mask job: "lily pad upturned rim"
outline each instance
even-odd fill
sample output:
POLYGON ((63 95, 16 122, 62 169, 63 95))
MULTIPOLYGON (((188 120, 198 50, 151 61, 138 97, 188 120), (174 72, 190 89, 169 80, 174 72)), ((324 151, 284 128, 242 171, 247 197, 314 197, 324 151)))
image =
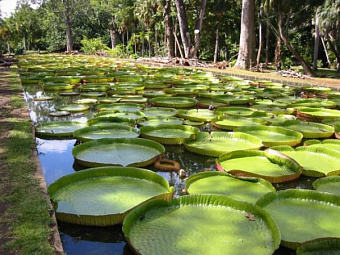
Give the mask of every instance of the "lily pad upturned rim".
POLYGON ((78 104, 70 104, 68 105, 60 106, 58 109, 62 111, 77 112, 81 112, 86 111, 90 109, 90 106, 86 105, 78 104))
POLYGON ((198 128, 190 126, 182 125, 170 125, 162 124, 164 125, 150 126, 141 126, 140 131, 141 137, 148 139, 153 140, 162 144, 171 145, 183 144, 186 140, 191 140, 196 139, 197 134, 200 132, 198 128), (148 134, 148 132, 151 132, 155 130, 168 130, 166 129, 172 130, 172 129, 184 131, 189 131, 193 133, 187 138, 177 137, 170 137, 172 138, 161 136, 157 136, 148 134))
MULTIPOLYGON (((159 208, 169 208, 185 206, 196 206, 200 207, 205 206, 222 207, 233 208, 242 211, 246 214, 248 213, 260 218, 264 221, 268 228, 271 234, 273 241, 272 245, 273 245, 271 253, 273 253, 279 246, 281 238, 281 235, 277 226, 269 214, 257 206, 254 206, 253 204, 241 201, 235 200, 225 196, 208 194, 195 194, 193 195, 188 195, 179 197, 174 199, 169 202, 162 200, 156 200, 150 201, 136 208, 129 213, 124 220, 123 225, 123 232, 126 238, 128 243, 135 253, 139 255, 138 247, 134 247, 133 243, 131 241, 131 232, 135 222, 140 221, 141 216, 146 214, 147 211, 159 208)), ((197 240, 198 243, 201 240, 197 240)), ((164 238, 166 239, 166 235, 164 238)))
POLYGON ((38 123, 39 124, 35 125, 35 133, 37 137, 72 137, 74 131, 64 132, 57 132, 55 133, 52 128, 56 125, 65 126, 77 126, 80 128, 79 129, 87 126, 87 124, 82 122, 70 121, 52 121, 48 122, 38 123), (42 132, 41 129, 45 129, 49 127, 51 127, 50 132, 42 132))
MULTIPOLYGON (((328 205, 332 204, 332 205, 340 207, 340 202, 339 197, 334 195, 323 192, 313 191, 315 190, 293 189, 286 189, 288 190, 283 190, 266 194, 259 199, 256 203, 257 206, 259 206, 265 210, 266 206, 275 200, 298 199, 314 201, 319 201, 323 202, 328 205)), ((293 242, 281 239, 281 245, 288 248, 292 249, 296 249, 304 243, 297 242, 293 242)), ((335 237, 330 237, 331 239, 335 237)), ((322 239, 327 239, 326 237, 322 239)), ((309 239, 305 241, 310 241, 309 239)))
MULTIPOLYGON (((143 167, 149 165, 153 163, 157 160, 159 156, 165 152, 164 146, 157 142, 151 140, 140 138, 105 138, 91 141, 75 146, 72 150, 72 154, 76 161, 80 164, 84 166, 90 167, 111 166, 120 166, 122 165, 111 163, 107 163, 97 162, 91 161, 81 160, 77 158, 78 153, 92 146, 101 145, 111 144, 116 143, 128 144, 132 144, 144 146, 151 147, 159 152, 156 156, 147 160, 139 162, 134 162, 126 166, 129 167, 143 167)), ((128 157, 130 155, 125 155, 128 157)))
POLYGON ((219 171, 225 171, 220 163, 223 161, 231 159, 248 157, 255 156, 263 156, 267 158, 272 162, 275 162, 275 164, 284 165, 282 164, 287 164, 292 173, 287 175, 279 176, 267 176, 241 170, 235 169, 230 170, 227 172, 233 175, 238 175, 254 177, 262 178, 272 183, 280 183, 290 181, 299 178, 302 173, 302 169, 300 165, 296 161, 277 151, 270 149, 264 151, 248 150, 242 150, 234 151, 227 153, 221 155, 216 162, 216 166, 219 171))
POLYGON ((207 178, 219 176, 231 178, 242 181, 252 183, 259 183, 265 187, 272 192, 275 192, 276 190, 272 184, 268 181, 262 178, 254 177, 247 177, 235 176, 226 172, 216 171, 209 171, 205 172, 202 172, 189 176, 185 183, 185 189, 188 194, 191 194, 188 190, 192 184, 199 180, 207 178))
POLYGON ((197 100, 193 98, 185 97, 155 97, 151 99, 150 102, 152 105, 168 107, 179 108, 186 108, 195 106, 197 104, 197 100))
POLYGON ((107 123, 103 124, 94 126, 90 126, 83 128, 77 130, 73 132, 73 137, 79 141, 85 142, 93 140, 95 140, 96 139, 91 139, 84 137, 84 134, 88 134, 89 132, 94 131, 105 129, 109 129, 124 130, 132 132, 130 133, 135 133, 135 137, 138 137, 139 135, 136 129, 128 125, 127 125, 120 123, 107 123))
POLYGON ((207 142, 211 139, 215 138, 230 139, 238 139, 247 140, 253 143, 254 145, 253 147, 248 149, 256 150, 260 149, 263 145, 261 140, 254 136, 246 133, 238 132, 218 132, 218 131, 211 134, 207 132, 201 132, 197 135, 197 139, 192 141, 188 141, 184 142, 184 146, 188 151, 199 154, 209 156, 215 157, 219 157, 222 154, 226 153, 228 151, 222 151, 215 148, 214 150, 207 148, 196 148, 198 147, 191 144, 194 143, 198 141, 207 142))
POLYGON ((334 133, 334 128, 328 125, 314 122, 307 122, 299 120, 285 120, 287 121, 275 123, 273 126, 279 126, 297 131, 298 132, 302 133, 304 138, 314 138, 312 139, 319 138, 326 138, 331 137, 334 133), (323 132, 314 132, 307 130, 303 130, 303 126, 307 126, 315 128, 315 130, 319 130, 323 132))
POLYGON ((331 183, 339 183, 340 186, 340 176, 328 176, 326 177, 320 178, 316 180, 312 183, 313 188, 316 190, 318 190, 319 187, 326 184, 331 183))
POLYGON ((267 122, 266 121, 261 119, 249 117, 235 116, 223 116, 219 115, 221 116, 216 117, 211 120, 211 124, 214 126, 215 126, 220 129, 227 130, 234 130, 239 127, 242 126, 259 125, 263 125, 267 122), (238 122, 240 123, 244 122, 244 125, 240 124, 240 125, 233 124, 232 121, 238 122), (225 119, 227 123, 223 123, 223 122, 225 119), (226 124, 229 122, 231 124, 226 124))
MULTIPOLYGON (((112 176, 125 176, 129 178, 135 178, 142 179, 156 183, 168 190, 168 193, 160 194, 145 201, 141 204, 154 199, 164 199, 168 201, 171 200, 175 189, 161 176, 150 170, 132 167, 98 167, 87 169, 64 176, 57 180, 48 187, 48 192, 55 207, 59 201, 53 201, 53 195, 60 189, 73 183, 92 178, 102 178, 112 176)), ((94 216, 96 215, 77 215, 65 213, 57 213, 57 217, 59 220, 75 224, 83 225, 102 226, 121 224, 128 213, 136 207, 134 207, 129 210, 120 214, 113 214, 94 216)))
POLYGON ((260 125, 262 126, 245 126, 235 129, 235 131, 247 133, 250 132, 250 134, 255 136, 257 136, 253 134, 254 131, 275 132, 291 136, 292 138, 291 140, 285 141, 280 141, 270 140, 264 141, 260 138, 258 139, 261 139, 263 144, 267 147, 269 147, 281 145, 288 145, 293 146, 297 145, 302 141, 303 135, 302 133, 285 128, 281 127, 271 126, 266 126, 260 125))
MULTIPOLYGON (((291 151, 289 152, 298 151, 304 151, 314 153, 326 154, 328 157, 330 156, 334 158, 340 159, 340 152, 330 149, 322 147, 312 146, 301 146, 294 149, 293 147, 285 145, 281 146, 275 146, 270 149, 276 150, 284 154, 285 154, 285 151, 291 151)), ((326 174, 322 172, 315 170, 309 169, 305 169, 303 165, 301 165, 302 169, 302 174, 307 176, 316 177, 320 177, 331 176, 340 174, 340 166, 339 164, 339 169, 329 172, 326 174)), ((293 157, 287 156, 289 157, 294 159, 293 157)))
POLYGON ((317 255, 322 253, 323 254, 327 254, 328 248, 331 252, 335 250, 340 250, 340 238, 325 238, 327 239, 320 238, 322 239, 317 239, 305 242, 299 247, 298 248, 296 252, 297 255, 317 255))
POLYGON ((339 110, 323 108, 302 107, 301 107, 296 107, 297 113, 298 118, 305 118, 315 120, 336 119, 340 119, 340 112, 339 110), (330 114, 321 114, 324 112, 328 113, 330 114), (314 113, 322 113, 320 114, 312 114, 314 113))

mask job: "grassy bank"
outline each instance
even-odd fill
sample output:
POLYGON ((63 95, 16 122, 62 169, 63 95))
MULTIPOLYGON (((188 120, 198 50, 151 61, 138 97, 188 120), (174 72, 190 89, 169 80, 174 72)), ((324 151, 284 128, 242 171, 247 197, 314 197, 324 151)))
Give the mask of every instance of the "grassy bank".
POLYGON ((0 125, 0 131, 1 135, 0 144, 0 158, 1 162, 0 175, 0 201, 2 209, 0 213, 0 218, 2 246, 1 254, 55 254, 51 244, 52 239, 51 225, 53 224, 49 212, 49 207, 46 201, 46 196, 40 186, 40 182, 35 176, 37 170, 37 166, 34 159, 35 141, 32 136, 31 123, 27 114, 27 108, 23 108, 25 104, 21 94, 21 87, 15 71, 14 70, 3 72, 0 78, 0 91, 2 98, 7 98, 7 102, 1 106, 0 125))

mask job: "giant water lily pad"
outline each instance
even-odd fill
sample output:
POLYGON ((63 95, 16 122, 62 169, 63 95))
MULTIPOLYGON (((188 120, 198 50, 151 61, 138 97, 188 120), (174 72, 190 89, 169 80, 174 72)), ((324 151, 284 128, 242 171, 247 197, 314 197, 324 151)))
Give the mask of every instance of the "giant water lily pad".
POLYGON ((274 124, 275 126, 279 126, 297 131, 301 133, 302 133, 304 138, 326 138, 331 137, 334 133, 334 128, 330 126, 324 124, 312 122, 306 122, 298 120, 287 120, 289 121, 279 122, 274 124))
POLYGON ((165 152, 165 148, 160 144, 150 140, 138 138, 105 138, 94 141, 87 142, 83 144, 78 145, 73 148, 72 153, 78 163, 88 167, 101 166, 111 166, 115 165, 122 166, 133 166, 142 167, 154 163, 161 154, 165 152))
POLYGON ((151 107, 149 108, 148 108, 143 111, 146 117, 146 118, 155 117, 173 117, 177 114, 178 110, 173 108, 159 107, 151 107))
POLYGON ((280 127, 266 126, 243 126, 245 127, 240 127, 236 129, 235 130, 239 132, 242 132, 250 134, 260 139, 266 147, 268 147, 280 145, 289 145, 293 146, 298 145, 301 141, 303 137, 302 133, 288 129, 280 127))
POLYGON ((84 142, 94 140, 105 138, 135 138, 139 136, 139 135, 136 129, 130 126, 122 124, 103 124, 101 125, 93 126, 80 129, 76 130, 73 134, 73 137, 80 141, 84 142))
POLYGON ((108 104, 98 105, 97 107, 98 111, 119 111, 132 112, 136 112, 140 111, 143 107, 143 106, 139 104, 127 103, 111 103, 113 104, 108 104))
POLYGON ((198 133, 199 133, 199 129, 195 127, 180 125, 159 125, 155 126, 144 126, 140 128, 141 135, 142 137, 156 141, 162 144, 165 144, 172 145, 185 143, 183 142, 188 139, 191 140, 195 139, 198 133))
POLYGON ((333 119, 340 119, 340 110, 321 108, 301 107, 296 107, 297 111, 297 116, 302 119, 314 120, 318 120, 333 119))
POLYGON ((243 107, 220 107, 215 110, 216 114, 221 115, 237 116, 248 117, 253 116, 256 111, 257 113, 257 110, 255 109, 243 107))
POLYGON ((90 107, 88 105, 76 104, 69 104, 71 105, 67 105, 59 107, 60 112, 61 111, 76 112, 81 112, 89 110, 90 107))
POLYGON ((301 174, 301 168, 299 164, 284 155, 273 150, 269 150, 263 151, 250 151, 252 150, 235 151, 221 155, 217 162, 217 169, 221 171, 225 171, 230 173, 234 175, 249 176, 260 177, 269 181, 273 183, 278 183, 290 181, 299 178, 301 174))
POLYGON ((192 152, 204 155, 209 156, 217 157, 224 153, 237 150, 243 150, 247 149, 256 150, 261 148, 262 144, 261 140, 251 135, 245 133, 237 132, 214 132, 210 134, 206 132, 201 132, 197 135, 197 139, 193 141, 185 141, 184 145, 186 149, 192 152))
POLYGON ((224 195, 235 199, 252 203, 255 203, 260 197, 269 192, 275 192, 275 188, 268 182, 262 179, 249 177, 245 178, 239 177, 235 177, 227 173, 212 171, 195 174, 189 177, 186 182, 186 191, 191 194, 215 194, 224 195))
POLYGON ((35 127, 35 132, 37 137, 49 136, 54 137, 71 137, 73 136, 73 132, 79 129, 86 127, 87 125, 86 123, 70 121, 55 121, 51 122, 47 122, 38 124, 35 127))
POLYGON ((340 237, 340 201, 338 196, 310 190, 294 189, 289 189, 291 190, 280 191, 276 193, 270 193, 263 196, 256 204, 260 206, 270 214, 278 225, 282 236, 281 246, 282 245, 289 248, 295 249, 305 242, 308 241, 321 238, 325 238, 340 237))
POLYGON ((299 255, 336 255, 340 254, 340 238, 336 238, 332 239, 328 238, 325 240, 315 240, 302 244, 297 250, 296 254, 299 255))
POLYGON ((189 110, 179 110, 178 112, 178 116, 180 117, 188 120, 201 122, 202 121, 204 122, 209 121, 215 117, 217 117, 216 116, 213 111, 206 109, 191 109, 189 110))
POLYGON ((111 117, 115 117, 123 119, 127 119, 134 120, 136 121, 144 118, 145 117, 144 113, 140 112, 134 112, 124 111, 118 112, 104 111, 96 114, 95 117, 97 118, 102 117, 100 118, 111 117))
MULTIPOLYGON (((318 140, 309 140, 311 141, 310 144, 307 144, 308 146, 317 147, 321 147, 330 149, 335 150, 339 152, 340 152, 340 140, 334 139, 326 139, 321 142, 318 140)), ((307 142, 308 142, 307 140, 306 144, 307 142)))
POLYGON ((167 125, 181 125, 183 124, 183 120, 179 118, 175 117, 150 117, 146 120, 142 120, 138 121, 138 124, 141 126, 150 126, 167 125))
POLYGON ((138 254, 271 254, 278 248, 280 240, 280 234, 275 224, 269 215, 260 208, 249 203, 241 201, 234 200, 225 196, 211 195, 204 195, 192 195, 177 198, 168 203, 163 200, 156 200, 148 202, 132 211, 125 219, 123 223, 123 232, 129 243, 138 254))
POLYGON ((331 176, 327 177, 321 178, 313 182, 313 188, 318 191, 325 192, 327 192, 335 195, 340 196, 340 176, 331 176))
POLYGON ((292 158, 300 164, 303 169, 303 175, 315 177, 322 177, 330 175, 336 175, 340 174, 340 152, 330 149, 319 147, 309 146, 311 147, 304 147, 306 146, 299 147, 294 150, 292 147, 286 146, 273 147, 273 148, 292 158))
POLYGON ((228 130, 233 130, 239 127, 244 126, 262 125, 266 123, 267 122, 261 119, 232 116, 219 116, 217 117, 212 119, 211 121, 212 125, 213 125, 221 129, 228 130))
POLYGON ((164 178, 150 171, 143 169, 129 167, 125 168, 119 167, 115 168, 109 167, 103 167, 101 168, 94 168, 85 170, 68 175, 61 178, 49 186, 48 190, 50 197, 56 208, 56 215, 58 220, 75 224, 103 226, 113 225, 122 223, 125 216, 135 207, 151 199, 171 199, 174 190, 167 182, 164 178))
POLYGON ((182 108, 186 108, 194 106, 197 104, 197 100, 192 98, 182 97, 156 97, 150 100, 150 101, 152 105, 164 107, 182 108))

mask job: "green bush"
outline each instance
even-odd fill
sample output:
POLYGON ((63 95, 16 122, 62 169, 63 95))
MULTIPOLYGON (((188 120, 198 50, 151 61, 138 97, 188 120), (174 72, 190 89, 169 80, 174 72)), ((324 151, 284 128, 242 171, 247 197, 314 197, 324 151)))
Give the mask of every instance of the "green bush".
POLYGON ((82 50, 85 54, 89 54, 92 55, 99 51, 105 51, 109 50, 108 46, 103 43, 101 38, 96 38, 88 39, 85 35, 82 41, 81 39, 81 45, 82 43, 83 47, 81 47, 81 52, 82 50))
POLYGON ((108 50, 108 54, 110 57, 117 58, 123 58, 127 55, 126 54, 124 50, 124 45, 122 44, 118 44, 114 49, 110 49, 108 50))

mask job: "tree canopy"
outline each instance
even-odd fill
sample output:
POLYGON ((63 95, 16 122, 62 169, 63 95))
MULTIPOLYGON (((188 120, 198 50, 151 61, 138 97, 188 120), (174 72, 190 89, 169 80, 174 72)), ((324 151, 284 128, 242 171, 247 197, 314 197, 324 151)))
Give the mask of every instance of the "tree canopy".
POLYGON ((6 53, 24 53, 28 50, 59 52, 85 51, 90 48, 95 49, 86 53, 92 53, 97 50, 115 57, 150 57, 157 56, 170 57, 197 58, 204 61, 224 61, 243 69, 258 68, 260 64, 270 62, 278 68, 289 68, 293 65, 301 65, 307 74, 314 75, 315 65, 337 67, 340 73, 340 0, 287 1, 267 0, 245 0, 241 1, 231 0, 143 0, 44 0, 38 1, 20 0, 14 13, 9 17, 0 19, 0 51, 6 53), (313 53, 316 57, 312 71, 313 53), (322 43, 318 43, 320 38, 322 43))

